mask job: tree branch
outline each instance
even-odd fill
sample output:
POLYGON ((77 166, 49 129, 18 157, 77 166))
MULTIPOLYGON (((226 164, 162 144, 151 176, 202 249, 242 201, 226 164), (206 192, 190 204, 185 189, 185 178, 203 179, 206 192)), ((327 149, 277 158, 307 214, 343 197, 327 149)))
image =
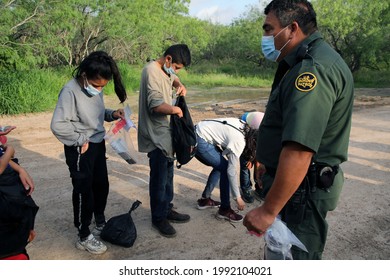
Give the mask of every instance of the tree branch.
POLYGON ((33 14, 26 18, 21 22, 14 26, 10 29, 12 31, 22 25, 23 25, 29 21, 33 18, 39 13, 37 12, 40 5, 41 5, 42 1, 40 1, 35 8, 33 14))

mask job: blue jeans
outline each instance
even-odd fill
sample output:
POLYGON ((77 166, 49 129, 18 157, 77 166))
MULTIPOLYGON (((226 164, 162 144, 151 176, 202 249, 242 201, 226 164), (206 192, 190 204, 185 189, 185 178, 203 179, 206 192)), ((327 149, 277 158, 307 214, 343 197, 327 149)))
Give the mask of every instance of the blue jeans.
MULTIPOLYGON (((246 167, 247 161, 241 157, 240 158, 240 186, 242 191, 250 191, 252 188, 252 184, 250 170, 246 167)), ((214 169, 213 169, 210 174, 207 181, 205 188, 202 194, 202 198, 207 198, 211 197, 211 194, 214 188, 218 185, 220 176, 220 172, 218 170, 214 169)))
POLYGON ((202 194, 202 197, 205 198, 210 198, 211 196, 211 194, 215 187, 219 184, 220 176, 220 172, 216 169, 213 168, 210 174, 209 175, 205 188, 202 194))
POLYGON ((240 186, 242 191, 250 191, 252 188, 252 184, 250 176, 250 168, 249 170, 246 166, 248 162, 241 156, 240 159, 240 186))
POLYGON ((148 153, 150 170, 149 187, 150 203, 152 219, 152 222, 158 222, 166 219, 169 212, 172 208, 173 205, 172 202, 174 194, 173 188, 173 184, 174 166, 173 161, 165 156, 160 149, 156 149, 148 153))
POLYGON ((230 189, 228 177, 227 172, 228 165, 228 161, 222 156, 222 151, 217 147, 207 142, 203 139, 197 135, 198 144, 196 154, 196 158, 205 165, 213 167, 213 169, 210 174, 203 194, 204 197, 210 197, 211 192, 219 180, 220 191, 221 209, 226 209, 230 208, 230 189))

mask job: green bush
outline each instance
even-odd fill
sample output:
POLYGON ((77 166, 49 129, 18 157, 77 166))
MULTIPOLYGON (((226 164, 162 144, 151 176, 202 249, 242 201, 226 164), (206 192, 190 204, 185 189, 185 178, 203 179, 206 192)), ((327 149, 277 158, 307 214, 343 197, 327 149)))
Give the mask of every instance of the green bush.
MULTIPOLYGON (((28 71, 20 71, 16 72, 0 71, 1 78, 0 87, 0 114, 4 115, 47 111, 54 109, 60 90, 72 77, 73 69, 66 67, 58 69, 35 69, 28 71)), ((203 61, 180 71, 178 75, 186 87, 193 88, 232 87, 254 87, 252 88, 270 87, 272 83, 276 64, 261 67, 257 65, 239 62, 215 62, 203 61)), ((370 70, 363 70, 354 74, 355 82, 355 87, 390 87, 390 71, 385 71, 377 72, 370 70)), ((136 66, 123 63, 119 63, 118 66, 120 70, 125 87, 129 95, 135 94, 139 89, 139 85, 141 76, 142 66, 136 66)), ((115 94, 113 82, 110 81, 104 91, 106 95, 115 94)))
MULTIPOLYGON (((10 115, 14 114, 38 112, 53 110, 56 104, 60 90, 72 77, 73 69, 65 67, 58 69, 36 69, 28 71, 8 72, 9 71, 0 72, 2 79, 0 86, 0 114, 10 115)), ((133 67, 125 65, 118 65, 122 74, 122 78, 129 95, 133 94, 139 87, 140 71, 140 67, 133 67)), ((105 94, 115 94, 113 82, 109 82, 105 90, 105 94)))
POLYGON ((376 71, 364 69, 363 69, 359 71, 355 73, 354 72, 355 87, 360 88, 385 88, 390 87, 390 70, 384 71, 376 71))
MULTIPOLYGON (((127 92, 129 96, 130 95, 134 94, 135 92, 139 90, 141 73, 142 72, 142 68, 141 66, 131 65, 124 63, 118 63, 118 67, 120 71, 123 83, 125 86, 127 92)), ((113 82, 109 82, 105 91, 106 94, 115 94, 113 82)))
POLYGON ((191 65, 187 71, 180 72, 179 75, 183 82, 188 86, 203 87, 209 88, 222 86, 245 87, 270 87, 272 82, 275 69, 270 65, 261 66, 257 64, 244 61, 237 61, 229 60, 207 61, 205 60, 194 65, 191 65))
POLYGON ((65 78, 64 72, 59 72, 52 69, 37 69, 37 70, 10 72, 1 72, 2 81, 0 85, 0 110, 1 114, 13 114, 45 111, 53 108, 56 102, 58 94, 65 78))

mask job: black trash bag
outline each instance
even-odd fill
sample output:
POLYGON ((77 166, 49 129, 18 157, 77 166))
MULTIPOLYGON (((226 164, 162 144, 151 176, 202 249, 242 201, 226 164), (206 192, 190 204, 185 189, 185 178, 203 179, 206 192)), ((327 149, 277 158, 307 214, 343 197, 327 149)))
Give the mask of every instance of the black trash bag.
POLYGON ((129 212, 124 214, 113 217, 108 220, 101 233, 100 238, 110 243, 128 248, 133 245, 137 237, 137 233, 136 228, 131 216, 131 212, 137 208, 142 203, 137 200, 133 204, 129 212))

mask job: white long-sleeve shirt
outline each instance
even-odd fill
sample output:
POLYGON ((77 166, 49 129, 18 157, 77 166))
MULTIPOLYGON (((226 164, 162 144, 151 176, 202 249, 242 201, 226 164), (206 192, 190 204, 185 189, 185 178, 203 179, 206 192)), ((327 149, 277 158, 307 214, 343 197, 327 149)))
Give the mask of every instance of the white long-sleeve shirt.
POLYGON ((240 157, 245 147, 245 137, 243 131, 245 124, 244 122, 237 118, 217 118, 219 119, 203 120, 196 125, 197 134, 207 142, 214 145, 222 147, 222 155, 226 156, 228 163, 228 167, 227 171, 230 188, 231 193, 234 199, 241 197, 240 192, 239 183, 240 157))

